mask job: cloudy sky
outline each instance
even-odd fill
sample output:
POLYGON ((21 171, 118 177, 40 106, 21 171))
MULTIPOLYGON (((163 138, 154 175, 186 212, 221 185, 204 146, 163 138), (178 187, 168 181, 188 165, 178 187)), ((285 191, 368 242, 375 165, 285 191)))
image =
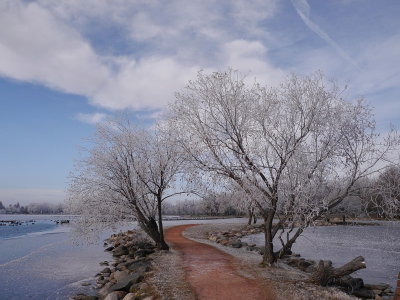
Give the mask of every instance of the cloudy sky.
POLYGON ((400 1, 396 0, 253 0, 193 0, 189 1, 169 0, 0 0, 0 200, 7 204, 15 202, 62 201, 68 176, 79 153, 79 146, 93 131, 95 123, 122 110, 129 110, 139 124, 150 124, 167 103, 174 99, 174 91, 178 90, 201 69, 212 71, 232 67, 257 78, 261 82, 274 85, 290 72, 305 74, 320 69, 329 77, 349 86, 347 93, 349 99, 362 96, 374 107, 378 128, 383 131, 392 123, 400 126, 400 1))

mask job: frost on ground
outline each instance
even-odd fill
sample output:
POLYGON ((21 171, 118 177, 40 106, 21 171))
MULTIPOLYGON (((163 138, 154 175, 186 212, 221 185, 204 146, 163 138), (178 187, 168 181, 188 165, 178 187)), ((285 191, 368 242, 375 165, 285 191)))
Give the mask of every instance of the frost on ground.
POLYGON ((154 275, 149 283, 155 287, 162 300, 196 300, 195 296, 185 278, 185 272, 183 266, 182 258, 177 251, 173 250, 159 252, 153 256, 154 262, 154 275))
MULTIPOLYGON (((257 253, 248 251, 242 248, 237 249, 223 246, 219 244, 210 241, 206 239, 206 233, 211 232, 228 230, 242 227, 244 225, 232 224, 208 224, 206 225, 201 225, 188 228, 184 233, 185 237, 204 243, 211 245, 237 258, 237 266, 238 270, 243 276, 251 278, 257 278, 266 285, 273 289, 279 300, 295 299, 302 300, 318 300, 322 299, 331 300, 349 300, 358 298, 348 295, 335 288, 330 287, 328 288, 317 286, 303 281, 308 278, 307 274, 283 264, 279 264, 275 267, 261 267, 260 264, 262 257, 257 253)), ((190 298, 179 298, 182 299, 192 299, 190 298)))

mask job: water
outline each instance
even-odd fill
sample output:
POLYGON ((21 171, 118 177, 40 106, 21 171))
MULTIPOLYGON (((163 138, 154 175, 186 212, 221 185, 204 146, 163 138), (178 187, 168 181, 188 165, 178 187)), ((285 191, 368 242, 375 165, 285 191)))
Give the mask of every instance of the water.
MULTIPOLYGON (((15 220, 27 223, 17 226, 0 226, 0 300, 21 300, 25 299, 46 300, 68 299, 72 295, 82 292, 89 294, 94 294, 94 290, 90 287, 81 286, 82 282, 94 282, 94 275, 104 267, 99 266, 99 262, 111 259, 111 254, 104 252, 101 240, 96 245, 76 245, 72 243, 70 233, 71 227, 67 225, 58 225, 53 221, 71 218, 71 216, 21 215, 0 215, 0 221, 15 220), (34 224, 27 221, 35 220, 34 224)), ((173 220, 164 222, 164 227, 193 223, 197 224, 210 223, 244 223, 246 219, 221 219, 219 220, 173 220)), ((124 231, 138 226, 131 223, 122 227, 117 231, 124 231)), ((108 237, 112 231, 103 234, 102 238, 108 237)))
POLYGON ((81 282, 93 282, 95 274, 101 270, 100 261, 111 259, 109 254, 104 252, 100 243, 96 245, 74 245, 69 236, 70 226, 66 225, 57 225, 54 220, 67 218, 63 216, 0 215, 0 220, 16 220, 21 221, 36 220, 36 222, 26 222, 18 226, 0 226, 0 300, 27 299, 55 299, 68 299, 68 296, 80 292, 93 293, 92 287, 82 287, 81 282))
MULTIPOLYGON (((366 261, 367 268, 353 273, 353 277, 362 277, 366 283, 386 283, 395 286, 397 275, 400 271, 400 222, 379 222, 381 226, 337 226, 315 227, 307 228, 301 237, 300 236, 292 248, 293 252, 298 253, 306 259, 322 260, 331 260, 335 268, 346 263, 358 256, 363 256, 366 261)), ((241 239, 250 244, 256 244, 263 247, 264 241, 263 234, 256 234, 241 239)), ((274 240, 274 249, 280 249, 280 243, 274 240)))

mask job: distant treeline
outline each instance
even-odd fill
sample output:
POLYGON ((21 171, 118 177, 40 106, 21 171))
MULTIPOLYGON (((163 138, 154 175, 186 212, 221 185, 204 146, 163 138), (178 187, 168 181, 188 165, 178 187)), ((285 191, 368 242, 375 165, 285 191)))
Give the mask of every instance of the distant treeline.
POLYGON ((40 203, 32 203, 25 206, 20 205, 18 202, 15 204, 11 204, 7 206, 4 206, 2 202, 0 200, 0 214, 62 214, 64 210, 64 208, 63 204, 40 203))

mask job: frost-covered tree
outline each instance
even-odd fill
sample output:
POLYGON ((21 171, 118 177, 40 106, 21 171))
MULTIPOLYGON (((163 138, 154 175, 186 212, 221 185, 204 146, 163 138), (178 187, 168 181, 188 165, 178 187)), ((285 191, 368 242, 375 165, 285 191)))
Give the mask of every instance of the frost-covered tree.
POLYGON ((176 94, 176 101, 171 107, 170 121, 180 133, 180 144, 188 155, 190 163, 197 168, 197 172, 207 174, 216 181, 220 178, 229 179, 246 192, 264 222, 265 244, 264 264, 271 264, 279 257, 290 251, 293 244, 307 226, 340 203, 354 192, 355 183, 373 172, 376 165, 397 141, 389 137, 379 145, 370 109, 362 100, 351 102, 342 99, 342 90, 335 83, 327 82, 320 72, 304 77, 290 76, 278 87, 266 88, 257 83, 247 84, 237 71, 228 70, 207 75, 202 72, 183 90, 176 94), (280 239, 282 248, 274 252, 273 238, 280 239))
POLYGON ((400 217, 400 166, 391 165, 380 173, 377 178, 369 182, 368 186, 365 186, 360 196, 361 196, 364 205, 364 209, 367 214, 373 216, 373 217, 388 218, 400 217))
POLYGON ((174 140, 174 135, 171 131, 160 125, 153 130, 148 130, 136 128, 127 120, 116 120, 99 125, 93 139, 93 147, 87 150, 87 157, 78 164, 69 187, 69 198, 68 203, 73 212, 79 214, 81 224, 76 229, 86 232, 125 221, 136 220, 140 226, 154 241, 159 249, 169 249, 168 245, 164 241, 161 206, 163 201, 177 193, 174 187, 183 162, 183 158, 174 140))

